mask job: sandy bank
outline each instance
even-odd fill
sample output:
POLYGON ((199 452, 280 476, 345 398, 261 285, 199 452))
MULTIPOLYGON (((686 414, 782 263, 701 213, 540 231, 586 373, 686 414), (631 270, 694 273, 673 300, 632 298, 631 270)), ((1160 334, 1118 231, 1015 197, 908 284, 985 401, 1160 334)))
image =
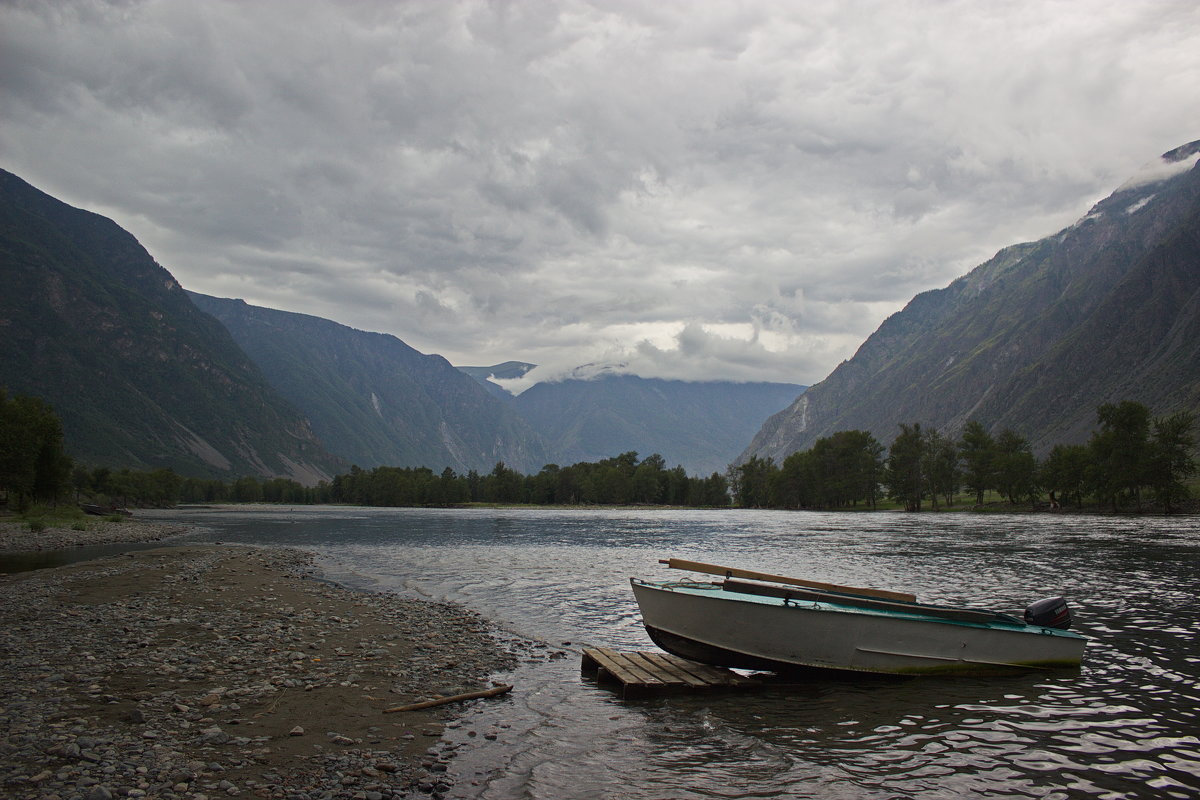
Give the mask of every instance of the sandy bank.
POLYGON ((478 615, 455 606, 349 591, 314 579, 308 555, 296 551, 225 546, 183 546, 144 550, 108 559, 0 577, 0 792, 4 797, 103 800, 114 797, 207 798, 238 795, 271 798, 357 798, 365 800, 437 795, 446 789, 444 761, 430 752, 446 720, 462 711, 454 706, 384 715, 383 708, 490 685, 486 678, 514 662, 478 615))

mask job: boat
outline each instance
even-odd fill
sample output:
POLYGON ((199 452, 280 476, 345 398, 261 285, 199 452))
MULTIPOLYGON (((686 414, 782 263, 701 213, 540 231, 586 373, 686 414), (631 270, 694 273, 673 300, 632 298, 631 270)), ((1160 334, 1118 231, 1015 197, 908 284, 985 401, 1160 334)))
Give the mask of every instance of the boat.
POLYGON ((900 675, 988 675, 1025 670, 1080 667, 1087 639, 1070 629, 1070 611, 1063 597, 1053 597, 1030 604, 1022 618, 991 610, 920 603, 909 593, 837 585, 678 559, 662 561, 672 568, 723 576, 721 580, 630 581, 646 630, 655 644, 669 653, 698 662, 737 669, 783 672, 817 669, 900 675))
POLYGON ((103 506, 96 504, 80 504, 80 509, 87 514, 101 516, 110 516, 114 515, 125 516, 132 516, 132 512, 127 509, 114 506, 103 506))

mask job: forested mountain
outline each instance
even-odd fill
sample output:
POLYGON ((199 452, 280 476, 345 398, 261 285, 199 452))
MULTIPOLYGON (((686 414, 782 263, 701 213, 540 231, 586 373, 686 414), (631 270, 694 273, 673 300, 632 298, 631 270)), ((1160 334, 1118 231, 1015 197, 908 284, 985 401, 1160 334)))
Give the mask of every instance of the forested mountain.
POLYGON ((545 439, 552 461, 561 465, 601 460, 630 450, 645 457, 658 452, 669 465, 681 465, 694 476, 723 472, 766 418, 790 403, 805 387, 781 383, 690 382, 643 378, 631 375, 603 375, 593 379, 538 383, 513 399, 514 409, 545 439))
POLYGON ((902 423, 918 422, 955 437, 968 420, 978 420, 992 434, 1010 428, 1028 439, 1039 455, 1057 443, 1082 443, 1095 426, 1098 405, 1125 400, 1141 402, 1157 416, 1181 410, 1200 411, 1200 169, 1197 165, 1200 141, 1170 151, 1097 205, 1075 225, 1040 241, 1011 246, 943 289, 922 293, 884 322, 851 359, 766 422, 739 460, 755 456, 781 459, 837 431, 860 429, 890 443, 902 423))
POLYGON ((0 169, 0 328, 3 332, 0 382, 11 394, 37 396, 48 402, 61 418, 67 451, 80 460, 117 467, 148 468, 167 467, 186 475, 226 477, 240 475, 287 476, 306 484, 331 476, 343 466, 324 450, 305 418, 278 395, 218 322, 195 307, 171 275, 127 232, 107 218, 64 204, 0 169))
POLYGON ((359 331, 322 318, 252 306, 244 302, 189 293, 195 305, 217 318, 258 366, 275 389, 310 418, 314 430, 333 453, 360 467, 391 466, 425 466, 439 472, 447 466, 461 472, 472 470, 488 472, 499 460, 520 471, 536 471, 544 464, 546 454, 539 437, 513 411, 440 356, 423 354, 391 335, 359 331))

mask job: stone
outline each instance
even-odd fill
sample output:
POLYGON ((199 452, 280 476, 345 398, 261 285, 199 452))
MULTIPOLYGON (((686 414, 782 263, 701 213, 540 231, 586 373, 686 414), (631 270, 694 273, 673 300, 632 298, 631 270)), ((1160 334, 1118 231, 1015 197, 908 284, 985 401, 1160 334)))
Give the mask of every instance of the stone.
POLYGON ((199 738, 201 742, 212 744, 224 744, 229 742, 231 738, 229 734, 225 732, 218 726, 212 726, 201 731, 199 738))

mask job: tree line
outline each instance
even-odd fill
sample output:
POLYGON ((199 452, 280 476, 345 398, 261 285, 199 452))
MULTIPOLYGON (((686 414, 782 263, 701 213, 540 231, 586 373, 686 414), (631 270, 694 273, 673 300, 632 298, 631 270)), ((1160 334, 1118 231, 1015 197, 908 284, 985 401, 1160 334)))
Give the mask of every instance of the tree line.
POLYGON ((568 466, 549 464, 533 475, 524 475, 500 462, 487 474, 471 471, 462 476, 449 468, 437 475, 427 468, 377 467, 371 470, 351 469, 349 473, 335 477, 331 486, 332 501, 363 505, 450 505, 468 503, 530 504, 543 505, 656 505, 708 507, 729 505, 728 483, 724 475, 715 472, 706 478, 690 477, 681 466, 667 468, 664 458, 656 453, 640 461, 637 452, 632 451, 596 462, 581 462, 568 466))
POLYGON ((1097 408, 1097 428, 1086 445, 1057 445, 1039 462, 1026 439, 1010 429, 993 436, 977 421, 968 421, 957 441, 918 423, 904 424, 888 450, 866 431, 842 431, 817 441, 811 449, 790 454, 781 465, 756 456, 729 471, 734 504, 740 507, 814 509, 875 508, 884 497, 912 511, 954 504, 957 493, 966 491, 979 506, 988 492, 995 492, 1013 505, 1047 502, 1053 509, 1065 502, 1081 508, 1087 500, 1113 508, 1134 507, 1140 512, 1148 496, 1169 513, 1190 496, 1188 482, 1197 472, 1193 415, 1185 411, 1152 420, 1149 408, 1137 402, 1126 401, 1097 408))
POLYGON ((343 504, 373 506, 452 506, 473 503, 551 505, 624 505, 729 506, 730 498, 726 476, 715 472, 707 478, 689 477, 681 466, 668 469, 662 456, 654 454, 641 461, 635 451, 597 462, 583 462, 565 467, 549 463, 534 475, 524 475, 500 462, 487 474, 471 471, 461 474, 448 467, 438 474, 426 467, 379 466, 368 470, 354 466, 347 472, 308 488, 291 479, 243 477, 229 482, 216 479, 182 478, 167 470, 146 472, 100 469, 78 471, 77 489, 85 493, 101 494, 121 504, 158 505, 177 503, 264 502, 298 504, 343 504))
POLYGON ((67 497, 98 499, 113 505, 160 506, 178 503, 259 502, 302 504, 338 503, 377 506, 451 506, 472 503, 555 505, 638 505, 804 509, 875 508, 886 499, 912 511, 953 505, 961 492, 982 504, 986 493, 995 492, 1012 504, 1095 504, 1142 509, 1148 497, 1169 513, 1190 496, 1188 482, 1197 473, 1193 414, 1182 412, 1154 419, 1146 406, 1130 400, 1097 408, 1097 428, 1086 445, 1057 445, 1039 462, 1026 439, 1010 429, 993 436, 977 421, 969 421, 956 440, 917 423, 903 424, 889 449, 864 430, 842 431, 816 441, 810 449, 790 454, 780 465, 759 456, 708 477, 690 477, 681 465, 669 468, 659 453, 640 460, 635 450, 596 462, 544 466, 538 473, 526 476, 500 462, 488 473, 382 466, 366 470, 357 467, 311 488, 287 478, 244 477, 229 481, 178 476, 168 468, 144 471, 75 465, 63 450, 62 424, 41 399, 8 395, 0 389, 0 488, 12 505, 58 501, 67 497))

